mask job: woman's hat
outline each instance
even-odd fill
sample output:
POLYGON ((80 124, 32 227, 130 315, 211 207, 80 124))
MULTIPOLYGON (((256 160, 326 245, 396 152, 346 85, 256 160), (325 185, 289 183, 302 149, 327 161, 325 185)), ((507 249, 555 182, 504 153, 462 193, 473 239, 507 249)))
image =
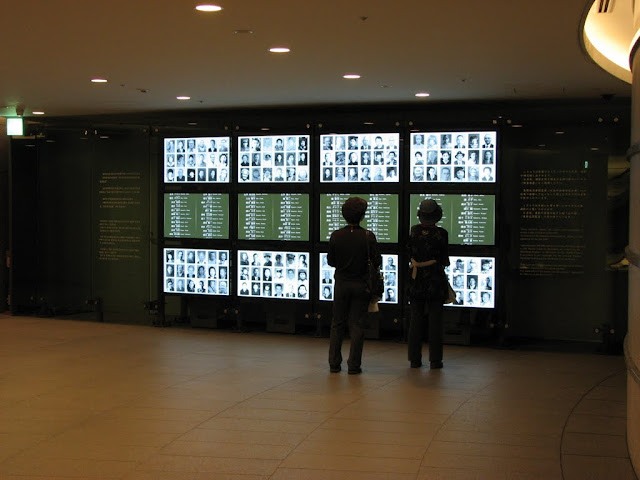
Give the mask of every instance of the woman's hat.
POLYGON ((367 209, 367 202, 363 198, 357 197, 351 197, 346 200, 342 206, 342 212, 343 216, 348 223, 359 223, 364 215, 367 209))
POLYGON ((435 200, 429 199, 425 199, 420 203, 417 214, 421 222, 427 224, 434 224, 438 222, 442 217, 442 209, 435 200))

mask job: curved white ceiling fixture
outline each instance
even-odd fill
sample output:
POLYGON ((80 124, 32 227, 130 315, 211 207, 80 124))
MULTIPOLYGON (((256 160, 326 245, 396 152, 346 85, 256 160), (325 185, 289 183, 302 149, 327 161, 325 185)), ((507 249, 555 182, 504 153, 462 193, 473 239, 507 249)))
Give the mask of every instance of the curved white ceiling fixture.
POLYGON ((633 11, 632 0, 618 0, 614 2, 607 0, 595 0, 584 19, 583 30, 583 40, 586 51, 593 60, 606 71, 628 83, 633 82, 629 63, 629 57, 632 46, 632 42, 636 36, 633 24, 633 11))

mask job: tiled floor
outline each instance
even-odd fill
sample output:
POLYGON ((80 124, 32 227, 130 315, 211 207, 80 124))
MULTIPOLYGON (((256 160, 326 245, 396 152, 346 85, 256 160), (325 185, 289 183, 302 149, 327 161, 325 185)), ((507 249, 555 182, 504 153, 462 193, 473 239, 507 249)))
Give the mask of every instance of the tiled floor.
POLYGON ((272 480, 581 479, 635 479, 625 443, 625 374, 623 357, 446 346, 444 370, 408 369, 405 344, 366 340, 362 375, 329 374, 326 358, 329 340, 301 336, 132 326, 36 318, 0 316, 0 480, 70 479, 187 480, 272 480))

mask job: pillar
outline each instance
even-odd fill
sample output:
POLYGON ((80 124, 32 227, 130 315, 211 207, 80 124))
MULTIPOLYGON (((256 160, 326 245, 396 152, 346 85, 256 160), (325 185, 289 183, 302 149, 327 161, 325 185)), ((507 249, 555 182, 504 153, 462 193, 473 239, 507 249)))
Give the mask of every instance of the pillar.
POLYGON ((640 475, 640 298, 640 40, 637 40, 631 54, 632 78, 632 113, 631 146, 629 150, 629 159, 631 164, 630 187, 630 225, 629 244, 627 248, 627 257, 630 262, 629 277, 629 305, 628 332, 625 342, 625 353, 627 368, 627 436, 630 457, 636 473, 640 475))

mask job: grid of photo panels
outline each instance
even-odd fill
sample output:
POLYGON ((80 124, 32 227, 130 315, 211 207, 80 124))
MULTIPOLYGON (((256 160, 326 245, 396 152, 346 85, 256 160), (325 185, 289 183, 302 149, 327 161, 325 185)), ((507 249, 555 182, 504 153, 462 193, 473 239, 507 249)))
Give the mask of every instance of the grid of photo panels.
POLYGON ((399 182, 399 172, 400 154, 398 133, 375 133, 373 134, 337 134, 321 135, 320 170, 320 181, 324 183, 339 182, 360 183, 383 182, 399 182))
MULTIPOLYGON (((384 296, 378 303, 398 304, 398 255, 392 254, 382 254, 382 265, 381 270, 384 276, 384 296)), ((319 253, 320 257, 319 298, 322 301, 333 301, 334 277, 334 268, 329 265, 327 259, 327 253, 319 253)))
POLYGON ((229 295, 229 250, 209 250, 174 248, 164 248, 164 293, 172 293, 210 295, 229 295))
POLYGON ((238 176, 238 183, 263 183, 300 182, 305 183, 309 182, 310 162, 309 149, 310 135, 287 135, 285 136, 248 136, 238 137, 238 153, 239 157, 238 176))
POLYGON ((230 155, 230 137, 194 137, 190 138, 164 138, 164 177, 165 183, 226 183, 230 181, 229 175, 230 155))
POLYGON ((420 132, 411 134, 410 143, 410 182, 429 182, 490 183, 495 182, 496 162, 496 131, 485 131, 483 132, 420 132))
POLYGON ((309 262, 310 254, 306 252, 238 250, 238 273, 237 294, 240 296, 260 298, 277 298, 309 300, 309 262))
POLYGON ((445 268, 450 283, 456 294, 456 300, 447 306, 454 306, 480 308, 494 308, 495 304, 495 258, 491 257, 450 256, 450 266, 445 268))

